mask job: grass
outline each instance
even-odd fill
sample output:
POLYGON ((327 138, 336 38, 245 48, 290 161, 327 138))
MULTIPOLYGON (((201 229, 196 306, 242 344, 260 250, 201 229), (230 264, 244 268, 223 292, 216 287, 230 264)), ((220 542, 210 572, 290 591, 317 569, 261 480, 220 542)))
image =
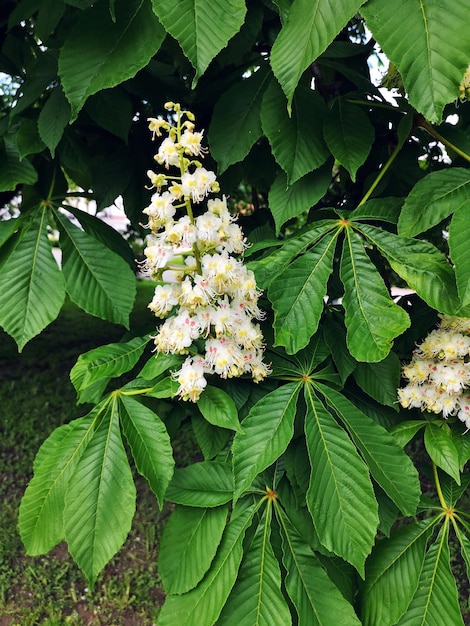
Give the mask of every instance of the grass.
MULTIPOLYGON (((25 347, 22 354, 18 354, 16 344, 0 330, 0 497, 3 505, 0 509, 0 626, 59 625, 90 626, 107 625, 146 626, 154 623, 164 597, 156 567, 159 539, 168 510, 159 511, 155 498, 143 479, 136 477, 138 495, 137 510, 131 531, 123 548, 107 566, 92 590, 88 589, 84 577, 69 555, 65 543, 60 544, 50 554, 37 557, 26 557, 17 529, 18 505, 31 474, 34 457, 43 440, 58 426, 88 412, 89 406, 76 406, 76 395, 69 379, 69 372, 80 353, 103 344, 119 340, 123 334, 122 328, 87 315, 68 301, 57 320, 25 347)), ((151 300, 152 284, 140 283, 130 329, 135 335, 147 333, 153 326, 152 315, 145 306, 151 300)))

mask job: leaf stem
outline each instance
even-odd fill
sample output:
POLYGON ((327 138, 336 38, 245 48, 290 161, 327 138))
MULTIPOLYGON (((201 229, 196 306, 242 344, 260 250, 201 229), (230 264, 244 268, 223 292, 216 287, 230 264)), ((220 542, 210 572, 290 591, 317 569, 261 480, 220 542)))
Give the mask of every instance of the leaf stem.
POLYGON ((394 149, 389 158, 368 190, 364 196, 359 203, 358 207, 363 205, 370 197, 386 173, 393 163, 400 150, 402 146, 402 142, 399 142, 394 149))
POLYGON ((440 482, 439 478, 436 463, 432 462, 433 473, 435 482, 436 490, 438 495, 439 501, 443 509, 447 511, 449 507, 445 501, 440 482))
POLYGON ((419 116, 417 120, 416 125, 422 128, 432 136, 443 144, 448 148, 467 161, 470 162, 470 155, 469 155, 457 147, 444 137, 428 122, 423 117, 419 116))
POLYGON ((131 396, 137 395, 144 394, 151 391, 154 387, 149 387, 147 388, 131 390, 126 390, 120 389, 119 392, 120 395, 131 396))

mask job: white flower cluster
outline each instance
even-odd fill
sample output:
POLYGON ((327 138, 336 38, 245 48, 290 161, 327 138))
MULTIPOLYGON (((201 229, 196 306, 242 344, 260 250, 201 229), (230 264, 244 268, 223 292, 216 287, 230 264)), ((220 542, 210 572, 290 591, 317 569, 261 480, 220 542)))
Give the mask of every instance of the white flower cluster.
POLYGON ((234 254, 241 255, 246 246, 242 231, 228 210, 225 196, 206 200, 206 210, 195 216, 192 206, 202 203, 210 193, 220 191, 214 172, 205 169, 194 157, 202 157, 206 150, 201 145, 203 132, 194 132, 194 116, 174 103, 167 103, 166 108, 174 113, 175 123, 149 118, 149 129, 159 137, 162 130, 168 135, 160 144, 155 160, 167 170, 174 166, 179 169, 178 175, 159 174, 149 170, 148 175, 155 190, 150 205, 142 211, 148 216, 148 226, 151 230, 145 251, 145 270, 158 282, 153 299, 149 306, 158 318, 166 318, 155 338, 156 350, 161 353, 189 354, 180 370, 173 375, 180 385, 177 393, 182 399, 196 402, 207 383, 205 375, 214 373, 224 378, 249 374, 258 383, 270 373, 269 367, 263 362, 263 338, 259 325, 252 320, 262 320, 264 315, 257 305, 260 292, 257 288, 254 274, 234 254))
POLYGON ((440 326, 430 333, 414 352, 412 361, 403 367, 403 375, 409 381, 406 386, 398 390, 399 403, 405 408, 418 408, 438 414, 442 413, 443 417, 456 416, 470 429, 470 318, 461 318, 442 315, 440 326))

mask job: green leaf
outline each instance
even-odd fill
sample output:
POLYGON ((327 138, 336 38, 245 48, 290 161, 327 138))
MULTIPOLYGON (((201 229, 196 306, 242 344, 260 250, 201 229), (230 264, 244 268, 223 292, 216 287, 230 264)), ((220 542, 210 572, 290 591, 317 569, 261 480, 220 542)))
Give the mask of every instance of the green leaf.
POLYGON ((99 3, 81 13, 67 37, 60 53, 59 62, 59 72, 65 94, 72 107, 72 118, 75 119, 89 96, 107 88, 115 86, 132 77, 141 69, 146 66, 151 58, 158 50, 165 37, 165 32, 153 12, 149 0, 115 0, 116 21, 112 19, 107 3, 99 3))
POLYGON ((101 91, 90 97, 87 101, 85 106, 85 110, 96 123, 118 137, 127 143, 129 131, 132 123, 133 111, 132 101, 124 89, 114 88, 114 89, 101 91))
POLYGON ((16 341, 19 351, 35 336, 57 317, 65 299, 65 290, 63 277, 53 256, 51 246, 47 234, 47 207, 36 209, 32 222, 24 226, 15 238, 9 238, 13 245, 8 255, 3 261, 0 274, 0 324, 16 341))
POLYGON ((307 413, 305 420, 305 432, 312 471, 307 497, 307 505, 312 516, 317 533, 322 545, 353 565, 363 576, 365 559, 372 549, 378 524, 378 508, 366 466, 359 456, 354 446, 343 429, 338 425, 333 417, 313 395, 311 389, 306 389, 307 413))
POLYGON ((4 245, 12 236, 18 229, 22 222, 22 220, 18 218, 13 218, 9 219, 5 219, 0 221, 0 247, 4 245))
POLYGON ((59 84, 51 92, 47 100, 41 109, 38 120, 38 130, 41 139, 49 149, 53 158, 57 146, 70 119, 70 106, 59 84))
POLYGON ((179 43, 184 53, 194 67, 196 72, 193 82, 193 87, 204 73, 212 59, 226 46, 228 42, 240 29, 244 22, 246 11, 245 1, 241 0, 181 0, 177 3, 172 0, 152 0, 153 8, 163 26, 179 43))
POLYGON ((455 277, 453 269, 446 259, 443 253, 430 243, 413 239, 401 237, 369 225, 356 226, 386 257, 394 271, 407 282, 408 286, 416 291, 420 297, 437 310, 451 314, 455 313, 459 306, 455 277))
POLYGON ((158 352, 150 358, 139 373, 138 375, 144 379, 151 380, 159 376, 169 370, 176 371, 180 368, 184 358, 180 355, 167 354, 158 352))
POLYGON ((400 382, 401 364, 398 356, 391 351, 385 359, 377 363, 359 363, 354 371, 354 377, 357 383, 362 390, 381 404, 391 407, 398 412, 397 392, 400 382))
POLYGON ((404 310, 392 301, 382 279, 367 254, 362 243, 351 230, 347 228, 341 261, 340 274, 345 290, 343 301, 347 331, 347 341, 350 352, 358 361, 377 362, 383 360, 389 352, 394 338, 404 332, 410 325, 409 317, 404 310))
POLYGON ((176 470, 167 492, 166 499, 175 503, 193 507, 217 507, 232 500, 234 487, 231 466, 227 463, 219 461, 203 461, 176 470))
POLYGON ((157 498, 160 508, 162 508, 166 491, 174 472, 174 464, 172 445, 165 425, 156 413, 133 398, 121 393, 119 397, 120 407, 120 417, 122 429, 129 444, 137 469, 146 479, 157 498))
POLYGON ((356 181, 356 172, 365 161, 371 149, 375 136, 374 129, 367 116, 361 107, 348 102, 347 98, 337 98, 333 102, 326 117, 323 129, 326 144, 336 159, 350 173, 352 181, 356 181))
POLYGON ((404 202, 404 198, 398 197, 385 197, 381 198, 373 198, 359 206, 348 215, 348 219, 353 220, 375 220, 388 222, 393 224, 397 224, 400 212, 404 202))
POLYGON ((71 478, 66 496, 64 516, 65 536, 71 554, 92 585, 106 564, 122 546, 130 529, 135 509, 135 501, 136 493, 132 474, 120 434, 117 399, 113 398, 108 405, 105 416, 79 460, 75 472, 71 478))
POLYGON ((132 270, 136 269, 135 255, 128 243, 119 232, 102 220, 84 211, 69 205, 62 206, 77 219, 85 232, 104 244, 108 248, 123 258, 129 265, 132 270))
POLYGON ((269 503, 252 539, 246 549, 237 580, 219 618, 217 625, 223 626, 291 626, 292 620, 288 606, 281 592, 281 577, 279 565, 276 559, 270 542, 272 509, 269 503))
POLYGON ((328 46, 361 6, 363 0, 338 0, 333 6, 329 0, 294 0, 285 23, 273 46, 271 53, 271 63, 273 71, 280 83, 287 98, 289 108, 292 101, 293 95, 302 74, 328 46), (292 54, 293 49, 296 53, 292 54))
POLYGON ((196 440, 201 450, 205 460, 209 460, 217 456, 227 445, 232 434, 229 430, 213 426, 199 415, 192 415, 191 422, 196 440))
POLYGON ((46 147, 39 135, 37 119, 27 119, 22 122, 16 133, 15 140, 16 147, 18 148, 19 153, 19 157, 22 161, 24 157, 32 154, 36 154, 43 151, 46 147))
POLYGON ((227 520, 228 506, 220 506, 213 508, 193 508, 178 506, 165 524, 159 549, 158 568, 167 594, 182 594, 194 588, 201 580, 209 568, 218 548, 227 520))
POLYGON ((236 405, 230 396, 223 390, 214 386, 208 385, 201 396, 197 403, 198 407, 205 419, 213 425, 233 430, 243 434, 243 430, 238 419, 238 413, 236 405))
POLYGON ((32 556, 47 553, 64 538, 63 515, 65 504, 65 496, 70 478, 75 470, 80 457, 92 436, 100 414, 100 409, 96 408, 86 416, 55 429, 42 445, 36 457, 34 475, 25 492, 19 508, 19 531, 28 555, 32 556))
POLYGON ((470 57, 470 43, 467 36, 466 21, 468 17, 468 5, 466 0, 455 0, 436 3, 432 0, 421 0, 410 5, 406 0, 393 0, 384 3, 379 0, 369 0, 361 9, 367 25, 387 57, 399 69, 410 104, 432 122, 440 122, 444 106, 457 98, 461 81, 470 57))
POLYGON ((125 343, 111 343, 91 350, 85 353, 80 355, 77 361, 70 372, 70 378, 77 392, 80 392, 101 379, 106 379, 115 378, 132 369, 142 354, 149 340, 149 336, 143 337, 136 337, 125 343))
POLYGON ((456 585, 450 566, 448 539, 448 522, 443 527, 437 539, 431 546, 426 554, 417 589, 406 613, 399 622, 397 626, 415 626, 419 624, 428 624, 433 625, 450 624, 457 626, 464 626, 460 610, 456 585))
POLYGON ((391 626, 396 623, 405 612, 417 588, 424 560, 427 543, 436 520, 432 519, 403 526, 390 537, 378 541, 366 563, 366 571, 365 582, 362 594, 362 609, 361 618, 363 626, 391 626))
POLYGON ((402 447, 409 443, 414 436, 423 428, 425 427, 426 423, 424 420, 408 420, 400 423, 393 427, 389 432, 394 438, 397 443, 402 447))
POLYGON ((72 301, 88 313, 128 327, 129 321, 129 315, 133 305, 136 291, 136 280, 133 272, 122 258, 110 250, 106 248, 95 239, 75 226, 62 214, 56 213, 60 231, 60 243, 63 253, 63 273, 65 278, 67 291, 72 301))
POLYGON ((331 163, 328 163, 316 170, 308 173, 288 187, 286 176, 283 172, 279 172, 270 188, 268 198, 270 211, 273 215, 276 226, 276 233, 279 234, 281 227, 289 220, 299 216, 303 213, 310 210, 325 194, 331 182, 331 163))
POLYGON ((446 424, 439 425, 430 421, 426 426, 424 433, 424 442, 426 450, 434 463, 448 474, 460 485, 459 457, 457 449, 452 441, 450 429, 446 424))
POLYGON ((159 626, 195 626, 211 626, 216 622, 236 579, 243 553, 243 541, 246 531, 252 520, 255 510, 254 505, 238 507, 234 510, 230 522, 227 526, 215 557, 209 570, 203 580, 193 589, 182 595, 168 595, 159 616, 159 626))
POLYGON ((460 548, 462 556, 465 562, 466 568, 467 578, 470 582, 470 540, 465 533, 465 529, 462 530, 457 524, 456 527, 454 527, 456 535, 460 544, 460 548))
POLYGON ((360 623, 351 605, 347 602, 338 589, 330 579, 311 549, 286 516, 277 506, 276 508, 282 530, 283 563, 287 572, 285 583, 287 591, 296 609, 299 619, 298 626, 321 626, 325 624, 337 624, 343 626, 359 626, 360 623))
POLYGON ((325 162, 329 155, 322 133, 322 123, 327 111, 324 101, 318 93, 313 91, 308 87, 302 86, 297 92, 292 105, 292 116, 288 115, 283 94, 277 81, 271 80, 263 99, 261 114, 261 119, 263 131, 270 143, 274 157, 286 174, 290 186, 309 172, 320 167, 325 162))
POLYGON ((398 223, 398 231, 401 236, 412 237, 428 230, 439 223, 460 207, 467 204, 470 191, 470 170, 462 168, 454 167, 429 173, 416 184, 409 194, 403 206, 398 223))
POLYGON ((356 408, 350 401, 341 394, 327 386, 317 383, 317 387, 325 397, 329 406, 334 410, 344 424, 366 463, 373 477, 385 492, 405 515, 411 516, 415 514, 421 494, 419 476, 410 458, 395 441, 393 437, 379 424, 356 408))
POLYGON ((5 191, 14 191, 19 184, 33 185, 37 180, 38 176, 35 169, 27 158, 20 159, 20 155, 18 149, 10 143, 5 141, 0 141, 0 192, 5 191))
POLYGON ((285 450, 293 435, 294 421, 297 400, 301 384, 293 382, 282 386, 268 394, 255 404, 243 422, 243 434, 236 433, 232 447, 233 457, 233 468, 235 480, 234 500, 238 499, 250 486, 256 476, 276 461, 285 450))
POLYGON ((260 69, 245 79, 236 83, 224 93, 215 105, 208 136, 211 154, 218 164, 218 174, 222 174, 229 166, 243 160, 254 144, 262 135, 262 130, 260 118, 261 104, 269 74, 260 69))
POLYGON ((251 269, 255 272, 257 283, 263 288, 267 288, 274 277, 286 268, 293 259, 307 250, 309 246, 313 245, 322 238, 324 234, 337 227, 337 220, 322 220, 309 227, 301 234, 286 240, 281 248, 268 256, 250 265, 251 269))
POLYGON ((328 280, 333 268, 333 262, 338 231, 325 235, 315 246, 292 263, 271 282, 268 292, 268 296, 273 305, 275 316, 274 321, 275 345, 284 345, 288 354, 294 354, 306 346, 318 327, 324 304, 323 299, 326 294, 328 280))
POLYGON ((346 329, 340 322, 331 315, 325 315, 323 325, 323 333, 327 344, 334 362, 338 370, 342 383, 344 383, 357 366, 357 361, 351 355, 346 344, 346 329))
POLYGON ((470 237, 470 226, 468 218, 470 207, 470 201, 462 203, 459 208, 455 210, 449 229, 449 238, 448 238, 450 254, 455 267, 455 273, 458 291, 462 307, 468 307, 470 304, 470 264, 468 252, 468 244, 470 237))

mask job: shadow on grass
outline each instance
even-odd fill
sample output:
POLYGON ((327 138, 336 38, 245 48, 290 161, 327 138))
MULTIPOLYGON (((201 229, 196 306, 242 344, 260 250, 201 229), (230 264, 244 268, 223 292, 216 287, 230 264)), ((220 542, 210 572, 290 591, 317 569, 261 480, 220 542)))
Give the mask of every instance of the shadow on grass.
MULTIPOLYGON (((58 426, 87 413, 91 406, 76 405, 76 395, 69 378, 69 371, 81 353, 104 344, 120 340, 126 331, 121 327, 87 315, 70 302, 66 302, 59 318, 26 346, 21 354, 17 353, 16 343, 0 330, 0 496, 3 505, 0 509, 0 626, 47 624, 146 626, 154 623, 164 597, 156 567, 156 560, 161 529, 169 511, 159 511, 155 498, 142 477, 136 477, 138 495, 137 510, 131 531, 125 545, 100 576, 93 591, 88 590, 83 576, 69 555, 64 542, 47 555, 38 557, 26 557, 17 529, 18 504, 31 475, 34 457, 42 442, 58 426)), ((130 324, 132 335, 142 335, 154 329, 154 319, 146 305, 152 298, 153 284, 139 283, 137 298, 130 324)))

